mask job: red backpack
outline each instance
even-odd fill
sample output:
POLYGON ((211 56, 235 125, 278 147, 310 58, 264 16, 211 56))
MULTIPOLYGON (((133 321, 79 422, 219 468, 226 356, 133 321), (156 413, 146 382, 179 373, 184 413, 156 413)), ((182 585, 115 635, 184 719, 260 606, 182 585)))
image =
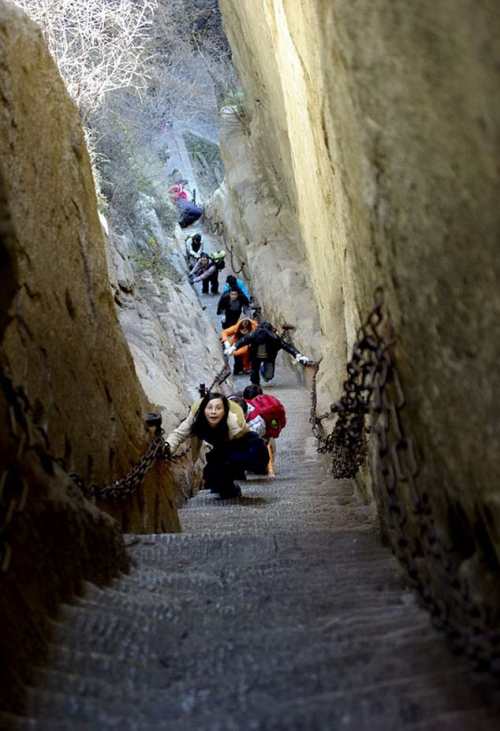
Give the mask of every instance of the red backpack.
POLYGON ((265 420, 267 428, 263 439, 277 438, 286 424, 286 416, 283 404, 275 397, 270 395, 262 394, 248 401, 254 408, 249 418, 253 419, 260 415, 265 420))

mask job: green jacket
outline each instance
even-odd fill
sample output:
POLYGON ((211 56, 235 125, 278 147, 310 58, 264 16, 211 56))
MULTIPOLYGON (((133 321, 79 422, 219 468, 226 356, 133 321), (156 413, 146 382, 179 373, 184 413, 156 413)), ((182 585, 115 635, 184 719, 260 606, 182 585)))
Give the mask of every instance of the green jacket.
MULTIPOLYGON (((190 438, 191 440, 191 450, 193 462, 197 460, 200 452, 202 441, 199 437, 191 435, 191 429, 202 400, 198 399, 193 405, 187 418, 173 431, 169 435, 165 441, 169 444, 171 452, 174 453, 183 442, 190 438)), ((249 431, 242 408, 235 402, 229 400, 229 406, 230 410, 227 419, 229 439, 231 440, 239 438, 249 431)))

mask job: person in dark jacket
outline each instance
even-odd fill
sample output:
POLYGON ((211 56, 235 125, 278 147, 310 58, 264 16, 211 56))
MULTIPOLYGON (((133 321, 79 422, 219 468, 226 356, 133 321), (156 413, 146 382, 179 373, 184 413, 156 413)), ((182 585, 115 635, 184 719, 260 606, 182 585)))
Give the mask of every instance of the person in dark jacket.
POLYGON ((231 289, 238 288, 247 298, 249 302, 251 298, 247 288, 244 283, 242 279, 238 279, 233 275, 228 275, 226 279, 226 283, 223 289, 223 293, 228 291, 231 289))
POLYGON ((278 352, 282 349, 294 356, 296 361, 305 364, 310 360, 301 354, 294 346, 288 343, 279 336, 273 326, 268 322, 263 322, 256 330, 246 335, 233 345, 227 351, 227 356, 231 355, 236 350, 247 345, 251 364, 250 379, 252 384, 257 385, 260 383, 260 374, 266 382, 272 380, 275 370, 275 362, 278 352))
POLYGON ((203 210, 193 203, 192 201, 186 200, 181 197, 177 200, 175 204, 178 210, 179 217, 178 221, 181 228, 183 229, 188 227, 197 221, 203 214, 203 210))
POLYGON ((249 302, 247 298, 239 289, 235 287, 223 293, 219 301, 217 309, 217 315, 222 315, 222 324, 224 329, 231 327, 237 323, 242 315, 249 316, 249 302))
POLYGON ((240 406, 228 400, 225 395, 215 392, 209 392, 202 399, 198 399, 193 405, 188 416, 165 440, 170 452, 174 453, 184 441, 190 440, 193 463, 198 459, 203 441, 213 447, 206 455, 206 464, 203 471, 205 487, 222 498, 239 497, 242 489, 233 481, 237 478, 244 479, 246 470, 259 474, 266 474, 269 458, 268 450, 265 443, 256 433, 251 431, 246 423, 244 413, 240 406))
POLYGON ((188 276, 189 282, 192 284, 202 281, 202 293, 208 294, 210 284, 212 294, 218 294, 218 270, 214 262, 207 253, 203 252, 202 253, 197 263, 196 263, 188 276))

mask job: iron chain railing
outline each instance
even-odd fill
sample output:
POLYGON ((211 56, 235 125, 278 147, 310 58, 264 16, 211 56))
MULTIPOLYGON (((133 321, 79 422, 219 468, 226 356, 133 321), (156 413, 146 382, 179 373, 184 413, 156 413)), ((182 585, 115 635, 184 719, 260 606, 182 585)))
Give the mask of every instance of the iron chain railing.
POLYGON ((433 623, 445 633, 457 650, 471 658, 479 669, 486 669, 500 677, 500 631, 486 609, 473 600, 458 571, 460 558, 441 536, 428 492, 419 483, 420 471, 415 443, 404 424, 402 415, 406 399, 395 360, 392 322, 384 302, 383 290, 379 287, 375 294, 375 306, 360 330, 347 369, 348 374, 340 400, 330 406, 330 412, 317 417, 316 377, 320 366, 315 362, 311 399, 311 421, 313 432, 317 439, 319 452, 332 454, 332 472, 337 478, 353 477, 365 459, 367 448, 366 434, 368 430, 376 436, 376 456, 383 508, 394 552, 406 570, 410 582, 431 614, 433 623), (324 435, 321 422, 332 413, 337 413, 337 420, 332 433, 324 435), (364 422, 370 412, 371 424, 367 428, 364 422))
POLYGON ((225 250, 229 252, 229 254, 231 265, 231 270, 237 275, 244 272, 246 265, 245 261, 241 261, 241 265, 239 269, 235 268, 234 257, 235 253, 234 248, 228 241, 226 236, 224 223, 221 221, 213 221, 205 211, 204 214, 204 219, 207 223, 211 233, 221 238, 223 242, 225 250))
POLYGON ((27 448, 33 446, 32 430, 28 415, 24 411, 20 400, 8 381, 4 379, 4 388, 9 394, 10 431, 12 436, 17 444, 17 451, 10 463, 2 472, 0 476, 0 575, 8 572, 10 566, 12 551, 10 544, 7 539, 8 530, 13 518, 23 512, 25 508, 29 491, 29 484, 23 476, 21 470, 22 459, 27 448))
POLYGON ((86 497, 91 500, 95 500, 96 497, 111 498, 123 498, 128 497, 141 487, 147 474, 155 462, 160 459, 167 461, 176 461, 184 457, 190 449, 186 449, 182 452, 176 455, 171 455, 168 443, 164 441, 163 431, 150 445, 138 464, 132 469, 130 473, 123 478, 109 485, 103 486, 93 483, 88 484, 78 475, 70 472, 70 476, 86 497))
MULTIPOLYGON (((167 462, 175 462, 180 460, 190 452, 190 446, 186 448, 178 454, 172 455, 168 444, 163 437, 164 431, 160 428, 161 418, 158 414, 149 414, 146 420, 147 425, 156 428, 157 435, 137 465, 123 478, 109 485, 102 486, 95 483, 86 483, 78 474, 70 473, 71 478, 88 499, 94 500, 98 497, 109 498, 123 498, 128 497, 141 487, 148 472, 157 460, 163 460, 167 462)), ((212 390, 215 386, 223 383, 229 376, 231 372, 227 357, 224 353, 224 367, 217 373, 208 389, 202 384, 200 388, 200 395, 212 390)))

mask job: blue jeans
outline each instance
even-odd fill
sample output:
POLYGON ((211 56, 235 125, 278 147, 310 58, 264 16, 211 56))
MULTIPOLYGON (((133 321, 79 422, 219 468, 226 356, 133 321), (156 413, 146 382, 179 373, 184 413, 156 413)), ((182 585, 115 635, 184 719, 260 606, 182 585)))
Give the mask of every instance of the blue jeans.
POLYGON ((275 367, 275 362, 270 360, 262 360, 258 358, 253 358, 251 361, 250 379, 252 384, 256 385, 260 385, 260 374, 265 381, 269 381, 274 377, 275 367))

